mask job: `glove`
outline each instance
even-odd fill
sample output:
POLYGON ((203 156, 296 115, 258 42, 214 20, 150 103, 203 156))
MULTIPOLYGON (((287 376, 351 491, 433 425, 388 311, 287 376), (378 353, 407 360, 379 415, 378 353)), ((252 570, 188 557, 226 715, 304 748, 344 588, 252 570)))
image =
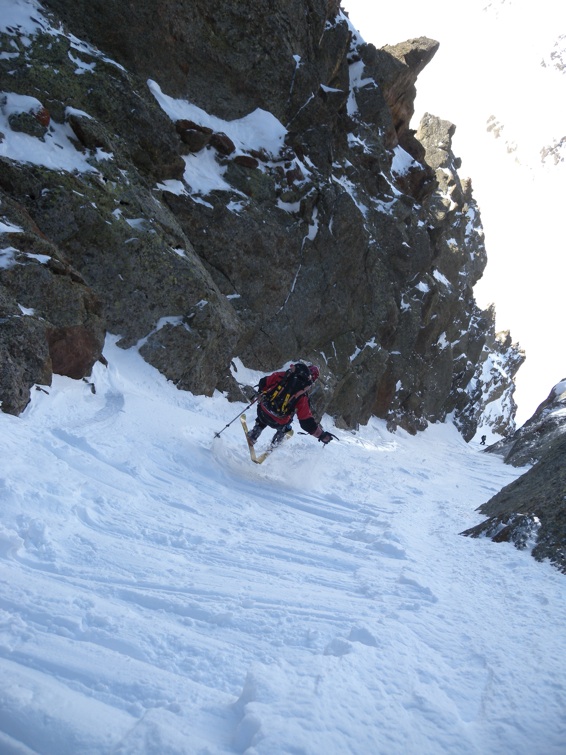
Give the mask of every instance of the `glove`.
POLYGON ((318 438, 319 442, 323 442, 325 445, 329 443, 335 436, 331 433, 327 431, 323 431, 321 435, 318 438))

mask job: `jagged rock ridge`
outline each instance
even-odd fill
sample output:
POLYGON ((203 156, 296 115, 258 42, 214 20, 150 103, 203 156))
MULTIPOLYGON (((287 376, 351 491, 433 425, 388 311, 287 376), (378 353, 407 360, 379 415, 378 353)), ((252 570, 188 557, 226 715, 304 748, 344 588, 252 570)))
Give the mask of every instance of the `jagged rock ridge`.
POLYGON ((489 447, 486 451, 503 456, 505 462, 517 466, 523 466, 540 461, 556 443, 562 435, 566 434, 566 378, 553 387, 548 396, 538 407, 532 417, 518 430, 489 447))
MULTIPOLYGON (((14 251, 0 273, 0 315, 6 323, 0 341, 5 365, 0 383, 4 411, 20 413, 33 383, 49 384, 51 371, 84 375, 101 352, 104 329, 120 334, 122 347, 134 346, 180 388, 207 393, 219 388, 241 397, 229 366, 234 355, 253 368, 269 370, 297 357, 320 361, 326 388, 316 396, 316 410, 331 412, 343 426, 354 426, 375 414, 413 432, 453 412, 465 437, 472 438, 484 406, 483 367, 492 354, 507 365, 507 390, 523 356, 510 340, 495 337, 493 311, 479 311, 471 290, 487 264, 481 222, 469 181, 461 181, 451 144, 455 126, 428 114, 416 133, 410 129, 416 78, 435 53, 438 43, 422 38, 381 50, 363 43, 336 2, 295 0, 283 9, 266 13, 265 3, 220 1, 212 12, 206 3, 106 4, 51 2, 47 4, 76 36, 54 27, 38 11, 34 35, 7 27, 0 38, 8 55, 0 58, 5 145, 17 130, 45 144, 66 129, 85 164, 81 171, 65 171, 14 159, 7 147, 0 170, 0 209, 7 229, 2 236, 14 251), (278 120, 283 134, 278 150, 256 149, 227 135, 236 119, 263 112, 278 120), (157 91, 193 102, 201 116, 181 119, 158 105, 157 91), (208 161, 223 179, 209 191, 195 185, 194 168, 208 161), (62 270, 69 284, 56 311, 49 304, 62 270), (84 353, 81 369, 69 364, 78 338, 84 353), (30 107, 14 107, 18 96, 35 99, 30 107)), ((513 404, 499 422, 502 430, 513 428, 513 404)))
POLYGON ((553 388, 548 396, 525 425, 507 438, 489 447, 486 451, 502 455, 506 462, 515 466, 534 465, 524 474, 477 509, 489 519, 461 534, 474 537, 487 536, 498 542, 510 541, 520 549, 530 546, 534 557, 540 560, 548 558, 561 572, 566 573, 566 378, 553 388))

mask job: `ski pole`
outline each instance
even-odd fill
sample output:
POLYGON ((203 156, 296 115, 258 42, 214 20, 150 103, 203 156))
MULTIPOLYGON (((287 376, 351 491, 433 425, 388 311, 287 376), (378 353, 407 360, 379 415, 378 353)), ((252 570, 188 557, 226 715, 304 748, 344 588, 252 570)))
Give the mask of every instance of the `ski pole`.
POLYGON ((226 424, 224 428, 218 432, 216 432, 214 437, 219 437, 222 432, 226 429, 248 409, 258 400, 259 396, 256 396, 251 402, 248 406, 247 406, 238 414, 227 424, 226 424))

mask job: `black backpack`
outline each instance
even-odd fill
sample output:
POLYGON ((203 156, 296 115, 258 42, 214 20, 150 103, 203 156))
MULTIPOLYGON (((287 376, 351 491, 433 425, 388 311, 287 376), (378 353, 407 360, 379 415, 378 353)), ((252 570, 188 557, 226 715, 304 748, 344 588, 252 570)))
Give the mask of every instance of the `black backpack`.
POLYGON ((300 397, 308 392, 312 385, 311 375, 308 366, 302 363, 297 363, 292 365, 285 373, 278 384, 265 395, 262 400, 262 404, 273 414, 277 416, 284 417, 293 414, 296 405, 300 397))

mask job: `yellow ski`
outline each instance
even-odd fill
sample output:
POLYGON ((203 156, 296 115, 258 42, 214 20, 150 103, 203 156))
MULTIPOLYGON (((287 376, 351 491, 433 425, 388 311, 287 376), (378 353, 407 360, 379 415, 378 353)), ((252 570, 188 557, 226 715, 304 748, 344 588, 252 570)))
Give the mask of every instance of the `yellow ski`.
MULTIPOLYGON (((247 441, 251 459, 254 463, 259 464, 263 463, 268 456, 277 448, 283 443, 281 443, 275 446, 271 444, 263 453, 258 456, 253 445, 247 440, 248 429, 245 414, 242 414, 240 418, 243 429, 246 436, 246 441, 247 441)), ((289 439, 293 435, 293 431, 291 428, 285 435, 282 442, 289 439)))

